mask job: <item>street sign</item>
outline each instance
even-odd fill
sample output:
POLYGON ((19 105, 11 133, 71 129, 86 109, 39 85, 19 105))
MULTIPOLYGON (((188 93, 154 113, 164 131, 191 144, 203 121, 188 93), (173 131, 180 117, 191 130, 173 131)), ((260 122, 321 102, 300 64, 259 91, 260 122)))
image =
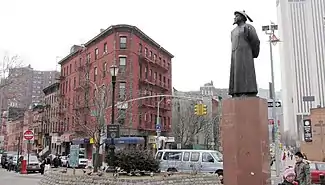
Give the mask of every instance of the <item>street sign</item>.
POLYGON ((312 142, 312 133, 311 124, 311 120, 309 119, 305 119, 307 120, 303 120, 304 138, 305 142, 312 142))
POLYGON ((25 130, 23 134, 23 138, 25 141, 29 141, 34 140, 34 132, 31 130, 27 130, 26 131, 25 130))
POLYGON ((161 124, 156 124, 156 132, 161 132, 161 124))
POLYGON ((70 148, 69 164, 69 166, 74 167, 74 168, 79 166, 79 154, 80 148, 79 150, 79 145, 71 145, 70 148))
POLYGON ((108 137, 113 138, 119 138, 120 136, 120 125, 116 124, 111 124, 113 125, 108 125, 108 137))
MULTIPOLYGON (((280 101, 276 101, 276 103, 275 101, 276 107, 282 107, 282 105, 280 101)), ((268 102, 268 107, 273 107, 273 101, 269 101, 271 102, 268 102)))

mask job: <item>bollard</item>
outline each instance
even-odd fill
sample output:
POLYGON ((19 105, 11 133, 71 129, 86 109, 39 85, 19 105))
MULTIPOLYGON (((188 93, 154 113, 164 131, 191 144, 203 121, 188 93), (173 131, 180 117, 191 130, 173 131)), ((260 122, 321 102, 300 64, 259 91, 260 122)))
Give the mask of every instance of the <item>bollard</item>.
POLYGON ((320 174, 319 176, 320 180, 320 184, 323 185, 325 185, 325 178, 324 174, 320 174))
POLYGON ((21 163, 21 172, 19 173, 23 174, 27 174, 27 161, 26 160, 22 160, 21 163))

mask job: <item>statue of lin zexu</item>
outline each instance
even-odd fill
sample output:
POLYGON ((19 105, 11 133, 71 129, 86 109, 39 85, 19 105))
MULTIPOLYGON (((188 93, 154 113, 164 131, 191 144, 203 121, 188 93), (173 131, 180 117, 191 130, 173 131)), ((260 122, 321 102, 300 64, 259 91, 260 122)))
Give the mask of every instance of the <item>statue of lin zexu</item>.
POLYGON ((255 28, 251 25, 246 23, 248 19, 251 23, 253 20, 243 11, 237 11, 233 14, 235 15, 234 22, 237 26, 232 30, 231 35, 232 48, 231 59, 230 79, 229 84, 229 90, 228 94, 234 97, 240 97, 244 96, 255 97, 258 92, 254 63, 254 58, 258 57, 260 50, 260 41, 256 32, 255 28))

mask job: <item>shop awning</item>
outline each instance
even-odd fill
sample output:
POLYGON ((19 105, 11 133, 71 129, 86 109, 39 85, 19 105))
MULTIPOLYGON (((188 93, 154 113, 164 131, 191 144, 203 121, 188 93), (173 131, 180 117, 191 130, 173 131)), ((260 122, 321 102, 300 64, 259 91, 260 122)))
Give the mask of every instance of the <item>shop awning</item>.
MULTIPOLYGON (((145 139, 142 137, 122 137, 118 138, 115 138, 114 141, 115 144, 141 144, 145 143, 145 139)), ((109 138, 105 140, 105 143, 110 144, 111 144, 111 139, 109 138)))

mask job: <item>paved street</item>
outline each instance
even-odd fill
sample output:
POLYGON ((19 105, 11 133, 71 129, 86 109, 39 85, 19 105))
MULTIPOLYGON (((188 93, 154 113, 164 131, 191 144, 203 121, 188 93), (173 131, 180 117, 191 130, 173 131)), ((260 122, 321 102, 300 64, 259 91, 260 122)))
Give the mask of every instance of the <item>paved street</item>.
POLYGON ((40 180, 42 176, 38 173, 37 174, 33 174, 23 175, 12 172, 8 172, 5 170, 1 168, 0 169, 0 184, 3 185, 38 185, 38 183, 40 180))

